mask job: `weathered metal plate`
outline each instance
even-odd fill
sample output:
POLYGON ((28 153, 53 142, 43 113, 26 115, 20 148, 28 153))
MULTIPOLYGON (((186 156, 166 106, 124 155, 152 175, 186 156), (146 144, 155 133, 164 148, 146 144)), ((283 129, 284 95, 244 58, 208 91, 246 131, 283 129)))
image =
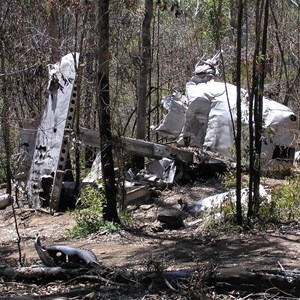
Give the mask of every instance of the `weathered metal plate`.
POLYGON ((27 187, 29 199, 29 204, 34 207, 38 208, 42 206, 44 201, 47 202, 50 200, 50 194, 44 190, 42 179, 52 176, 54 180, 57 170, 62 171, 64 170, 68 152, 68 136, 64 135, 67 128, 73 129, 73 117, 75 109, 76 100, 76 87, 74 86, 76 73, 76 64, 78 64, 79 54, 74 54, 70 53, 63 57, 60 61, 53 65, 48 65, 49 73, 49 81, 48 88, 50 93, 48 101, 43 115, 40 124, 37 129, 34 152, 27 187))

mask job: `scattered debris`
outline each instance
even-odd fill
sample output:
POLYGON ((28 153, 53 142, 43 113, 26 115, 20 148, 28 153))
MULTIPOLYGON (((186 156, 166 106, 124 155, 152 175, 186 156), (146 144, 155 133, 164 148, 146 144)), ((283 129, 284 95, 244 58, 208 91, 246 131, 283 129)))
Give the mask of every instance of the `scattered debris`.
POLYGON ((264 296, 258 298, 264 298, 266 292, 274 293, 274 297, 281 299, 288 297, 290 299, 298 299, 300 292, 299 286, 300 282, 300 274, 299 270, 289 270, 283 271, 278 269, 268 270, 246 270, 240 267, 233 268, 219 269, 206 278, 206 284, 214 286, 217 292, 229 292, 234 290, 245 291, 256 293, 260 292, 264 294, 264 296), (279 297, 282 295, 283 298, 279 297))
MULTIPOLYGON (((194 76, 186 83, 186 97, 177 92, 173 92, 162 99, 162 105, 167 110, 167 114, 161 123, 155 130, 163 137, 176 138, 178 146, 193 147, 209 150, 219 153, 228 157, 234 157, 232 150, 234 146, 234 128, 236 120, 236 110, 237 88, 231 84, 218 81, 218 66, 220 59, 220 51, 210 60, 206 62, 202 60, 201 65, 196 65, 194 76)), ((281 104, 263 97, 263 116, 264 128, 262 148, 262 156, 264 165, 268 167, 275 167, 277 160, 283 165, 291 167, 293 162, 296 144, 299 136, 298 119, 291 109, 281 104)), ((242 89, 241 93, 242 105, 243 137, 246 141, 247 137, 249 112, 248 95, 247 91, 242 89)))
POLYGON ((58 266, 72 268, 76 267, 99 266, 100 263, 95 255, 92 251, 84 249, 71 247, 67 246, 59 246, 61 245, 43 247, 41 244, 39 235, 35 240, 35 248, 41 260, 45 266, 50 267, 58 266))
MULTIPOLYGON (((234 164, 233 145, 233 127, 236 120, 236 86, 217 81, 219 60, 221 53, 217 53, 211 60, 203 61, 196 65, 194 75, 186 85, 186 97, 175 90, 170 95, 163 98, 162 104, 167 111, 166 116, 156 130, 161 136, 176 139, 180 148, 124 137, 114 138, 112 142, 121 144, 128 154, 148 157, 154 159, 148 163, 145 170, 139 170, 138 174, 130 174, 131 179, 125 178, 124 192, 125 190, 125 205, 137 202, 147 202, 151 195, 149 188, 164 190, 181 181, 189 181, 202 176, 206 178, 225 171, 234 164)), ((22 151, 19 155, 20 169, 16 176, 18 185, 23 181, 27 189, 29 205, 37 209, 41 207, 50 206, 52 212, 60 210, 74 205, 75 201, 73 196, 75 187, 72 177, 72 166, 68 166, 69 143, 72 138, 73 126, 76 98, 76 68, 80 55, 71 53, 62 58, 60 62, 48 66, 49 72, 49 80, 48 89, 50 93, 45 111, 37 128, 29 122, 23 125, 29 128, 21 128, 20 142, 22 151)), ((287 107, 275 102, 264 98, 263 119, 264 117, 263 156, 265 166, 272 168, 275 161, 276 167, 280 164, 286 167, 292 166, 295 150, 295 145, 298 135, 298 120, 294 113, 287 107)), ((79 137, 83 144, 99 148, 99 132, 81 127, 79 137)), ((95 184, 101 177, 101 160, 99 154, 95 159, 90 174, 81 182, 81 187, 87 184, 95 184)), ((248 93, 242 89, 242 115, 244 124, 248 124, 248 93)), ((123 174, 119 174, 121 183, 123 174)), ((126 177, 131 171, 127 170, 126 177)))
MULTIPOLYGON (((211 196, 202 199, 196 200, 192 206, 187 209, 197 217, 199 217, 204 214, 202 213, 207 213, 214 209, 220 208, 226 204, 226 202, 231 201, 235 203, 236 193, 235 189, 230 191, 211 196)), ((260 196, 268 201, 271 201, 271 196, 270 196, 262 185, 260 185, 260 196)), ((248 187, 244 189, 242 189, 241 194, 241 201, 242 203, 246 203, 248 199, 249 191, 248 187)))
POLYGON ((14 198, 11 195, 7 194, 3 194, 5 195, 1 195, 0 198, 0 208, 1 210, 4 209, 14 203, 13 202, 14 198))
POLYGON ((125 203, 126 207, 128 205, 143 203, 147 203, 147 202, 150 198, 150 196, 149 187, 145 186, 126 186, 125 184, 126 194, 125 199, 125 203))

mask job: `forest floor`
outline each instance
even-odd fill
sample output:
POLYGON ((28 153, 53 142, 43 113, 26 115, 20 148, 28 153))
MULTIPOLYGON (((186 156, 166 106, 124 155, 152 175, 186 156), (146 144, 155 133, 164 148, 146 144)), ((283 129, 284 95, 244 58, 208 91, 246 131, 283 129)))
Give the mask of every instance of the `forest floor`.
MULTIPOLYGON (((21 253, 23 264, 29 266, 41 263, 34 247, 35 236, 39 234, 43 245, 49 245, 58 244, 85 248, 94 252, 104 267, 113 270, 124 270, 132 272, 147 271, 153 267, 166 271, 183 270, 205 271, 215 269, 233 269, 255 270, 283 268, 289 270, 300 269, 300 224, 294 223, 280 226, 267 230, 260 229, 244 231, 233 230, 229 232, 221 229, 206 229, 202 220, 189 215, 185 214, 184 227, 174 230, 158 230, 156 218, 158 209, 162 207, 179 208, 178 199, 188 204, 192 204, 195 200, 222 192, 218 181, 212 179, 189 186, 178 186, 163 192, 159 198, 149 203, 130 207, 133 215, 133 221, 125 228, 113 233, 97 232, 85 238, 71 238, 67 236, 67 231, 76 223, 68 212, 51 214, 30 209, 23 203, 15 209, 19 233, 21 238, 21 253)), ((241 295, 237 292, 224 295, 218 295, 212 290, 203 289, 192 297, 174 291, 171 286, 159 287, 152 283, 146 287, 133 288, 129 285, 125 288, 105 285, 97 286, 82 284, 69 284, 62 282, 55 282, 44 285, 40 283, 22 283, 0 278, 1 283, 0 290, 0 299, 193 299, 241 299, 241 295), (70 292, 81 287, 81 291, 71 297, 70 292)), ((8 208, 0 212, 0 268, 7 266, 17 266, 19 255, 17 244, 17 237, 12 208, 8 208)), ((273 186, 279 184, 275 179, 267 183, 273 186)), ((197 283, 193 285, 189 281, 190 288, 195 287, 197 283)), ((262 299, 256 295, 253 299, 262 299)), ((294 299, 291 296, 283 299, 294 299)))

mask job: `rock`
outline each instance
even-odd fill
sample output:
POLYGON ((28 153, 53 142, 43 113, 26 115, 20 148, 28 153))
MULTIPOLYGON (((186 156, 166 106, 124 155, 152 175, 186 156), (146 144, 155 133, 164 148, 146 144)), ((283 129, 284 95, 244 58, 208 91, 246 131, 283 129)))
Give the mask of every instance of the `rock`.
POLYGON ((182 212, 177 210, 171 209, 167 210, 165 209, 159 211, 157 216, 157 220, 162 223, 164 228, 169 229, 176 229, 180 228, 184 226, 182 212))
POLYGON ((13 203, 13 198, 12 196, 8 194, 3 194, 5 195, 1 195, 0 198, 0 208, 1 210, 4 209, 13 203))
POLYGON ((151 230, 154 232, 162 232, 164 231, 163 224, 157 220, 151 225, 151 230))

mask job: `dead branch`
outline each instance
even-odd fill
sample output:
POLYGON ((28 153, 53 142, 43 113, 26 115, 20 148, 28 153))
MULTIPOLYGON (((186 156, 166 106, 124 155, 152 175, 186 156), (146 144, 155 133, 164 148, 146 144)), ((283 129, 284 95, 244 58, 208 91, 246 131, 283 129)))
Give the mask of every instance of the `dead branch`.
MULTIPOLYGON (((193 280, 193 274, 198 270, 172 271, 165 271, 158 274, 155 272, 138 272, 131 276, 125 272, 112 270, 104 268, 90 269, 81 268, 73 269, 68 269, 60 267, 44 267, 39 266, 35 267, 24 267, 16 268, 10 267, 0 268, 0 277, 2 276, 15 281, 32 280, 38 280, 44 282, 49 282, 57 280, 63 280, 68 284, 77 281, 87 281, 95 283, 104 283, 105 286, 127 286, 129 282, 142 286, 149 279, 153 282, 148 288, 155 283, 163 283, 173 292, 183 295, 186 293, 186 289, 180 285, 176 283, 177 289, 170 283, 177 280, 188 279, 193 280), (106 278, 113 275, 113 280, 106 278)), ((244 270, 240 268, 233 268, 229 269, 217 269, 204 275, 202 283, 206 286, 212 286, 218 292, 240 291, 252 293, 259 293, 287 295, 294 297, 300 297, 300 272, 296 270, 284 270, 280 269, 270 270, 244 270)), ((193 281, 196 285, 198 283, 193 281)))
POLYGON ((19 257, 18 261, 21 267, 22 264, 22 255, 20 243, 21 243, 21 238, 19 232, 18 225, 16 217, 16 214, 13 202, 12 205, 12 209, 14 220, 15 227, 18 239, 17 237, 17 241, 19 257))
POLYGON ((84 274, 86 271, 86 269, 66 269, 59 267, 45 267, 22 267, 18 268, 14 267, 5 267, 0 269, 0 275, 10 279, 19 280, 36 280, 38 279, 43 281, 60 280, 69 280, 70 278, 77 277, 81 274, 84 274))
POLYGON ((123 284, 118 282, 116 282, 106 279, 103 277, 99 275, 80 275, 82 276, 78 276, 74 278, 73 278, 66 283, 69 284, 77 280, 81 282, 82 281, 88 281, 98 283, 98 282, 102 282, 106 284, 107 285, 114 285, 123 286, 127 286, 127 284, 123 284))
POLYGON ((254 292, 261 292, 278 293, 298 297, 300 296, 300 272, 292 270, 253 270, 249 271, 240 269, 220 269, 205 278, 206 283, 215 287, 219 291, 223 292, 235 290, 254 292))

